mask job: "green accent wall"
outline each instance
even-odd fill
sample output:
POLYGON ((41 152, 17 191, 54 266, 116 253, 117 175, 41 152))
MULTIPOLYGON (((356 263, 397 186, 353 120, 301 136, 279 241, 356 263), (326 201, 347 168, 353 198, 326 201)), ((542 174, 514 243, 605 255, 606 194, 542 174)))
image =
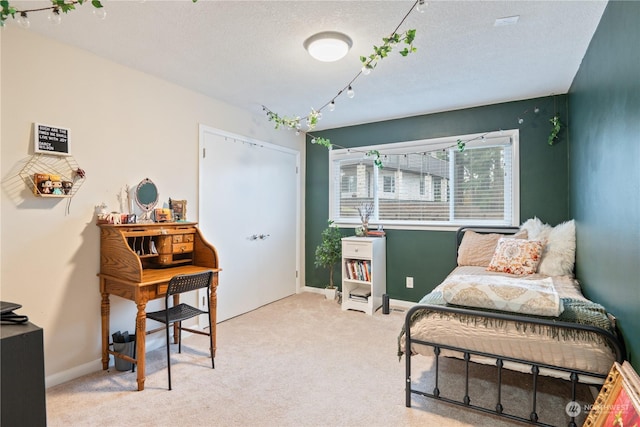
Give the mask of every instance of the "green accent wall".
POLYGON ((637 371, 640 367, 640 48, 640 2, 628 1, 612 1, 606 6, 603 16, 569 92, 570 176, 570 212, 576 220, 577 234, 577 253, 576 274, 587 296, 603 305, 618 318, 618 323, 626 342, 629 358, 637 371))
MULTIPOLYGON (((551 127, 549 120, 557 111, 563 123, 567 122, 567 96, 560 95, 412 117, 315 132, 316 136, 329 138, 333 144, 345 147, 356 147, 447 136, 481 133, 503 129, 520 128, 520 222, 535 216, 553 225, 569 219, 568 151, 567 132, 563 129, 557 144, 549 146, 547 142, 551 127), (517 124, 520 117, 524 119, 523 125, 517 124)), ((435 287, 456 265, 455 231, 415 231, 387 229, 387 292, 390 298, 416 302, 435 287), (406 276, 414 277, 414 289, 405 288, 406 276)), ((328 282, 328 270, 314 267, 315 247, 319 244, 321 231, 326 227, 329 213, 328 200, 328 151, 325 147, 307 144, 306 171, 305 273, 307 286, 324 287, 328 282)), ((336 282, 340 283, 340 266, 336 266, 336 282)), ((354 234, 354 229, 342 229, 345 236, 354 234)))

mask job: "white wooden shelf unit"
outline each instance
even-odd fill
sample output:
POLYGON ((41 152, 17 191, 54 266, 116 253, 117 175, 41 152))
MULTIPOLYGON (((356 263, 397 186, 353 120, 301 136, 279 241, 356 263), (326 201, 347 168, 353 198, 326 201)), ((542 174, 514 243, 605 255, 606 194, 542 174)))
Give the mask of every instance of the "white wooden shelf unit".
POLYGON ((342 239, 342 310, 359 310, 371 316, 382 305, 382 296, 386 291, 386 237, 347 237, 342 239))

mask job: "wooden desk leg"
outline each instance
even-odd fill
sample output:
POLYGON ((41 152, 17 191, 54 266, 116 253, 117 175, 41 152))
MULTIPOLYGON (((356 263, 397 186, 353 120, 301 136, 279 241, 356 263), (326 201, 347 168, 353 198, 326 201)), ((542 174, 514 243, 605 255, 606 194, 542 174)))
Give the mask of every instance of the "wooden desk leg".
POLYGON ((210 310, 209 314, 211 322, 210 339, 212 355, 215 358, 216 351, 217 347, 216 348, 217 313, 217 297, 218 275, 214 273, 213 277, 210 292, 210 310))
POLYGON ((109 347, 109 327, 110 311, 109 294, 105 292, 102 292, 101 309, 101 318, 102 340, 102 366, 103 370, 107 370, 109 362, 109 355, 108 351, 109 347))
POLYGON ((146 301, 142 302, 138 302, 137 305, 138 310, 136 318, 136 348, 137 372, 137 376, 138 390, 140 391, 144 390, 145 374, 146 339, 146 301))

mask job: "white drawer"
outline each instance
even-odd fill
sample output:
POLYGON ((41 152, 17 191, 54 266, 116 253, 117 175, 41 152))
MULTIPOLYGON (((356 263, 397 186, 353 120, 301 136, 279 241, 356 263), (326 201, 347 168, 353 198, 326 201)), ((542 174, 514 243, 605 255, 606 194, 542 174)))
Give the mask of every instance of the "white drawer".
POLYGON ((348 258, 372 258, 372 244, 365 242, 343 241, 342 252, 343 250, 343 257, 348 258))

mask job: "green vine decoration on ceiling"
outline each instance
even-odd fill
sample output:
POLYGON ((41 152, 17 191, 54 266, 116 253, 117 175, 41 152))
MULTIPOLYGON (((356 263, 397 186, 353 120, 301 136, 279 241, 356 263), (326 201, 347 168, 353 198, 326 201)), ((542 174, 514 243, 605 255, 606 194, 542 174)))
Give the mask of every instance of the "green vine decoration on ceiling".
MULTIPOLYGON (((297 133, 301 131, 302 123, 306 121, 307 131, 311 131, 317 126, 318 122, 322 117, 322 110, 327 107, 335 107, 335 100, 346 91, 349 97, 353 96, 352 84, 362 75, 367 75, 378 65, 379 61, 388 56, 396 47, 400 46, 401 48, 398 52, 401 56, 405 57, 412 53, 416 52, 417 48, 413 45, 416 35, 416 29, 410 29, 399 33, 399 29, 414 9, 424 11, 425 0, 416 0, 392 33, 389 37, 382 38, 382 45, 378 46, 373 45, 373 52, 367 56, 360 56, 360 60, 362 64, 362 68, 349 83, 342 88, 333 98, 318 109, 312 108, 310 113, 304 117, 297 116, 293 117, 289 116, 282 116, 263 105, 263 110, 266 114, 268 120, 274 124, 275 129, 285 128, 286 129, 295 129, 297 133)), ((312 137, 311 143, 321 145, 331 149, 332 145, 329 139, 323 138, 315 137, 307 132, 308 135, 312 137)), ((376 163, 382 164, 378 154, 376 158, 376 163)))
POLYGON ((410 53, 414 53, 418 50, 413 44, 416 34, 416 29, 411 29, 401 33, 394 32, 390 37, 385 37, 381 46, 373 46, 373 53, 367 57, 362 55, 360 58, 363 66, 360 72, 329 102, 317 110, 312 108, 309 114, 304 117, 295 117, 281 116, 264 106, 263 109, 266 113, 268 120, 274 123, 275 129, 283 128, 300 130, 302 126, 302 121, 306 121, 308 130, 313 130, 317 125, 322 116, 321 110, 336 101, 334 100, 345 91, 351 90, 353 82, 362 74, 368 74, 371 70, 375 68, 380 60, 388 56, 395 46, 402 43, 406 44, 398 53, 405 57, 410 53))
POLYGON ((402 42, 407 45, 397 53, 405 57, 410 53, 415 53, 418 49, 412 45, 416 35, 416 29, 410 29, 401 34, 395 32, 389 37, 383 38, 383 45, 379 46, 380 47, 373 45, 374 53, 368 56, 360 56, 360 60, 364 67, 363 72, 366 73, 366 70, 370 70, 374 69, 380 59, 387 57, 389 53, 393 50, 393 48, 402 42))
MULTIPOLYGON (((12 6, 8 0, 0 0, 0 5, 1 9, 0 14, 0 26, 4 26, 6 20, 10 17, 16 20, 16 15, 22 18, 26 19, 28 14, 32 12, 38 12, 50 10, 57 14, 61 12, 66 13, 76 9, 76 5, 82 5, 89 2, 89 0, 74 0, 70 1, 66 0, 51 0, 51 6, 29 9, 20 10, 12 6)), ((104 8, 100 0, 91 0, 90 3, 97 9, 104 8)))

